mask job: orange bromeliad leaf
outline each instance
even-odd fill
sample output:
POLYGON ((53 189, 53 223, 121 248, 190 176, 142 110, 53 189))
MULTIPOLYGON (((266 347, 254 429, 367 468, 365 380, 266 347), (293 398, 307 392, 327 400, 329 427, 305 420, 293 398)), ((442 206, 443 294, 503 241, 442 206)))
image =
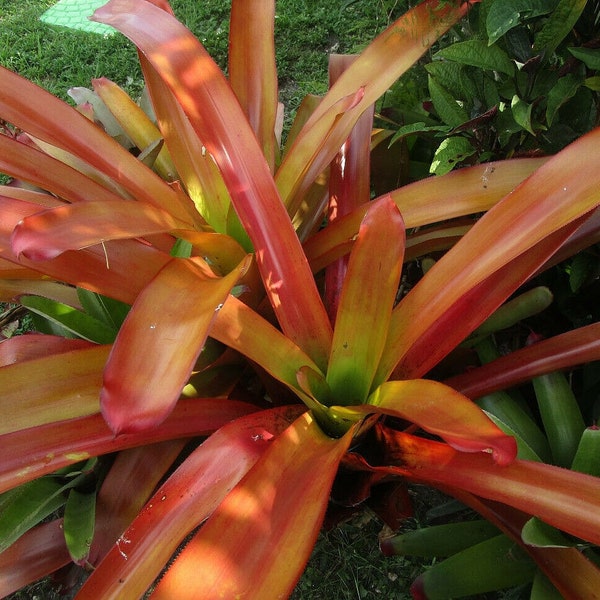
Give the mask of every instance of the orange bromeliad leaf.
POLYGON ((221 398, 192 398, 181 400, 167 419, 153 430, 115 437, 99 413, 77 419, 61 420, 55 419, 46 425, 22 429, 13 433, 0 436, 0 441, 3 451, 0 460, 0 493, 66 466, 94 456, 116 452, 124 449, 170 439, 209 435, 217 429, 234 419, 256 411, 256 407, 243 402, 221 398))
POLYGON ((89 202, 70 204, 44 211, 25 218, 15 227, 12 238, 12 250, 18 256, 22 254, 32 260, 46 260, 57 256, 67 250, 76 250, 113 239, 134 238, 189 228, 190 224, 175 218, 169 213, 144 203, 119 200, 98 202, 89 202))
MULTIPOLYGON (((494 272, 483 281, 467 291, 452 304, 446 306, 444 311, 428 328, 423 330, 420 335, 405 352, 394 369, 393 379, 420 378, 437 364, 478 326, 547 260, 577 228, 582 220, 578 220, 553 233, 506 265, 494 272)), ((448 292, 440 290, 436 298, 439 302, 448 292)), ((432 299, 431 310, 438 310, 432 299)), ((385 373, 382 367, 378 375, 385 373)), ((383 365, 388 366, 384 359, 383 365)))
MULTIPOLYGON (((105 78, 101 78, 92 81, 93 88, 117 120, 128 136, 141 152, 152 144, 162 139, 161 133, 144 112, 128 95, 123 89, 113 82, 105 78)), ((176 179, 176 173, 167 147, 163 146, 158 154, 153 166, 163 179, 170 181, 176 179)))
POLYGON ((258 460, 277 436, 305 409, 300 406, 286 406, 241 417, 222 427, 197 448, 158 490, 92 574, 77 596, 78 600, 102 598, 104 600, 140 597, 146 591, 185 537, 211 514, 226 495, 258 460))
POLYGON ((275 168, 275 159, 278 152, 275 132, 278 98, 274 35, 275 2, 271 0, 254 3, 243 0, 234 0, 231 7, 229 56, 228 71, 230 83, 255 133, 272 172, 275 168), (262 35, 255 35, 258 30, 262 35))
POLYGON ((256 312, 235 297, 230 296, 224 304, 210 330, 210 336, 236 350, 258 364, 275 378, 298 392, 297 372, 303 367, 307 366, 321 374, 319 368, 305 353, 280 331, 256 312))
POLYGON ((119 240, 92 247, 79 251, 68 251, 51 260, 41 261, 32 261, 24 257, 19 260, 12 251, 10 239, 14 229, 20 221, 39 212, 40 208, 38 203, 4 197, 0 214, 0 258, 24 266, 60 281, 98 292, 131 305, 139 292, 170 259, 168 255, 159 251, 148 244, 135 240, 119 240))
POLYGON ((464 490, 481 497, 512 506, 529 514, 534 514, 546 522, 570 534, 598 545, 600 541, 600 512, 596 509, 600 492, 600 478, 541 463, 522 460, 517 460, 500 468, 493 464, 484 455, 459 453, 447 445, 380 427, 379 432, 386 451, 385 461, 388 466, 374 468, 383 472, 393 473, 433 485, 447 486, 464 490))
POLYGON ((115 542, 135 518, 161 482, 172 469, 175 462, 188 440, 180 438, 129 449, 119 452, 98 492, 96 505, 95 534, 89 551, 88 562, 95 567, 108 552, 115 542))
POLYGON ((180 600, 229 598, 242 597, 248 600, 287 597, 300 575, 309 557, 323 519, 330 489, 340 461, 351 440, 352 430, 341 439, 331 439, 324 434, 309 413, 305 413, 273 441, 252 469, 226 497, 196 536, 186 547, 158 585, 152 596, 156 600, 176 598, 180 600))
POLYGON ((332 407, 331 411, 341 418, 377 413, 383 413, 407 420, 417 425, 430 433, 440 436, 454 448, 464 452, 491 452, 495 462, 501 465, 509 464, 516 458, 517 448, 514 438, 506 435, 470 400, 461 394, 439 382, 427 380, 410 380, 408 381, 392 381, 382 384, 369 398, 369 404, 344 408, 332 407))
POLYGON ((102 379, 102 370, 110 350, 110 346, 92 346, 15 363, 0 368, 0 413, 2 417, 0 424, 0 433, 6 433, 55 421, 74 418, 95 413, 99 410, 98 396, 100 391, 102 379), (28 390, 26 394, 22 393, 24 389, 28 390))
MULTIPOLYGON (((0 67, 0 114, 3 119, 33 136, 75 155, 122 186, 133 198, 161 208, 184 220, 197 218, 197 214, 191 202, 183 195, 178 193, 119 144, 75 109, 39 87, 7 69, 0 67), (40 115, 53 114, 53 119, 40 119, 40 115)), ((12 167, 18 167, 18 160, 6 156, 8 169, 3 166, 2 170, 11 174, 12 167)), ((60 178, 55 176, 51 180, 56 184, 60 178)))
POLYGON ((304 194, 316 176, 326 168, 347 138, 360 115, 371 105, 409 68, 413 65, 442 34, 467 13, 469 3, 426 0, 413 8, 393 23, 373 41, 339 78, 326 95, 288 151, 276 177, 278 187, 291 215, 295 215, 304 194), (343 98, 354 97, 360 89, 361 93, 352 109, 341 115, 333 126, 322 118, 343 98), (307 162, 306 156, 312 156, 311 162, 307 162), (386 68, 376 68, 384 63, 386 68), (316 136, 315 129, 320 130, 316 136))
POLYGON ((595 323, 538 342, 530 346, 517 350, 473 370, 453 377, 443 382, 473 399, 520 384, 542 374, 558 371, 589 362, 600 360, 600 323, 595 323))
MULTIPOLYGON (((515 159, 460 169, 441 176, 431 177, 392 191, 390 195, 400 210, 407 228, 418 227, 488 210, 509 193, 536 169, 548 159, 515 159)), ((365 204, 330 224, 325 229, 309 238, 303 246, 314 272, 319 271, 336 256, 349 252, 356 234, 369 205, 365 204)))
POLYGON ((371 204, 364 218, 348 262, 347 274, 343 284, 334 330, 332 349, 326 378, 337 404, 361 404, 366 401, 386 340, 388 327, 400 279, 404 250, 404 223, 394 203, 387 197, 371 204))
MULTIPOLYGON (((600 183, 600 173, 596 167, 594 151, 600 138, 600 130, 597 129, 579 139, 549 160, 512 192, 485 214, 473 227, 423 278, 394 310, 386 349, 383 357, 378 381, 385 381, 394 367, 421 337, 450 307, 495 273, 538 244, 543 246, 551 242, 544 240, 581 218, 600 204, 600 196, 597 191, 600 183)), ((549 257, 541 253, 538 268, 549 257)))
POLYGON ((106 365, 101 396, 102 413, 115 434, 138 431, 155 426, 163 420, 171 411, 192 371, 195 362, 204 344, 210 327, 232 288, 247 268, 248 260, 243 261, 234 271, 222 278, 206 275, 208 267, 193 259, 187 260, 174 258, 168 263, 138 297, 120 330, 106 365), (156 352, 145 352, 149 348, 157 348, 156 352))
POLYGON ((5 597, 26 585, 38 580, 68 564, 71 560, 65 541, 61 518, 41 525, 29 531, 7 549, 0 554, 0 597, 5 597))
POLYGON ((173 92, 198 136, 219 167, 230 193, 236 211, 244 225, 256 251, 256 258, 269 298, 284 332, 322 367, 326 364, 331 342, 332 329, 300 244, 284 207, 264 156, 239 104, 222 72, 195 37, 181 24, 162 10, 148 3, 129 0, 113 0, 95 12, 94 19, 112 25, 134 41, 173 92))

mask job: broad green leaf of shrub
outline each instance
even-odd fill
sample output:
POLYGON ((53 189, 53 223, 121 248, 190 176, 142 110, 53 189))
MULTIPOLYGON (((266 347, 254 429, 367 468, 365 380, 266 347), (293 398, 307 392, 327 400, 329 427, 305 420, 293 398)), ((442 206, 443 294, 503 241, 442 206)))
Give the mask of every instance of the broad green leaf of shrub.
POLYGON ((586 0, 560 0, 557 6, 535 38, 533 46, 534 51, 546 50, 550 52, 554 51, 562 41, 570 32, 579 18, 586 4, 586 0))
POLYGON ((437 52, 433 58, 452 60, 456 62, 492 71, 497 71, 512 76, 515 70, 515 65, 508 55, 498 46, 489 46, 482 40, 469 40, 451 45, 437 52))
POLYGON ((477 96, 477 87, 475 83, 466 72, 466 66, 455 62, 445 61, 435 61, 425 65, 425 69, 437 82, 451 93, 463 100, 471 100, 477 96))
POLYGON ((532 125, 532 104, 525 102, 515 95, 512 100, 511 104, 512 114, 516 123, 533 135, 536 135, 532 125))
POLYGON ((497 0, 490 7, 487 14, 486 23, 486 28, 489 40, 488 44, 491 46, 493 44, 508 31, 516 26, 524 20, 547 14, 552 11, 556 3, 545 0, 497 0))
POLYGON ((600 49, 584 48, 569 47, 568 50, 573 56, 583 62, 589 69, 596 70, 600 70, 600 49))
POLYGON ((475 150, 471 144, 466 138, 457 136, 445 138, 436 151, 430 169, 430 173, 437 175, 442 175, 451 171, 457 164, 475 153, 475 150))
POLYGON ((583 83, 583 78, 577 74, 573 73, 569 73, 565 77, 561 77, 556 84, 549 92, 547 99, 546 118, 548 125, 551 125, 559 109, 571 98, 572 98, 583 83))
POLYGON ((429 90, 436 111, 443 122, 452 127, 457 127, 469 120, 469 116, 465 110, 445 88, 436 81, 433 77, 429 76, 429 90))
POLYGON ((417 122, 415 123, 411 123, 403 126, 398 129, 391 139, 389 143, 390 146, 401 138, 416 134, 432 132, 438 132, 449 131, 449 126, 428 126, 423 122, 417 122))

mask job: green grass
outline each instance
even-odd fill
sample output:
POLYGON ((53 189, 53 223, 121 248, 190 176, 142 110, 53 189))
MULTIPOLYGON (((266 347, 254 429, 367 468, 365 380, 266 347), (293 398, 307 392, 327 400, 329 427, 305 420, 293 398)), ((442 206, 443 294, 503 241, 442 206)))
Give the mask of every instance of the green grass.
MULTIPOLYGON (((116 82, 134 96, 140 93, 142 81, 134 47, 122 35, 103 36, 48 25, 39 21, 40 15, 52 5, 55 0, 0 0, 0 64, 17 72, 64 99, 68 99, 67 90, 75 85, 89 87, 91 79, 104 76, 116 82)), ((306 93, 323 93, 327 85, 327 57, 330 52, 351 53, 359 51, 394 18, 403 13, 406 6, 405 0, 349 1, 327 2, 320 0, 278 0, 277 5, 276 30, 277 59, 283 100, 292 111, 306 93)), ((217 0, 173 0, 172 6, 178 18, 190 28, 221 67, 226 70, 227 58, 229 1, 217 0)))

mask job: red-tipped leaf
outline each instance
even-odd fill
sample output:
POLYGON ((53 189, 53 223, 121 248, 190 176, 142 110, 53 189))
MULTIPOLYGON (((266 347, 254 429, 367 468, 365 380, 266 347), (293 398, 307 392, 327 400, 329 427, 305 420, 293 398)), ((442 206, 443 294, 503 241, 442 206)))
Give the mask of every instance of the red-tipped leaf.
POLYGON ((340 416, 363 415, 377 413, 388 414, 414 423, 430 433, 440 436, 454 448, 463 452, 491 452, 495 462, 501 465, 510 464, 517 456, 517 447, 515 439, 505 434, 468 398, 441 383, 428 380, 411 380, 407 381, 392 381, 382 384, 369 398, 369 404, 349 408, 334 407, 330 410, 340 416))
POLYGON ((120 330, 105 368, 101 396, 102 412, 112 430, 117 434, 152 428, 162 421, 172 409, 190 375, 195 362, 204 344, 211 325, 234 285, 247 268, 249 261, 243 261, 234 271, 222 278, 211 277, 194 261, 174 258, 141 293, 120 330))

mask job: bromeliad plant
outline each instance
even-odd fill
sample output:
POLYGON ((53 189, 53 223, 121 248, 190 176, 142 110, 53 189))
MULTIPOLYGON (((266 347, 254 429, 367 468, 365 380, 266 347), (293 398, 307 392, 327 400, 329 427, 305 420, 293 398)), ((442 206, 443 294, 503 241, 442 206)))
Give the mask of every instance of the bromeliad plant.
POLYGON ((521 541, 520 526, 529 514, 594 545, 600 542, 598 478, 518 458, 516 444, 471 399, 547 372, 596 359, 600 354, 596 324, 550 339, 456 378, 452 386, 424 377, 509 297, 555 256, 568 256, 595 241, 599 175, 594 151, 600 131, 593 131, 550 160, 530 159, 481 165, 410 185, 369 202, 369 155, 374 101, 442 35, 469 10, 462 2, 423 2, 394 23, 354 59, 335 58, 329 94, 305 101, 282 152, 276 131, 279 116, 273 42, 274 3, 233 0, 228 80, 163 0, 112 0, 93 17, 118 29, 138 46, 156 125, 106 80, 95 81, 95 95, 77 111, 6 69, 0 70, 0 170, 30 186, 6 185, 1 190, 2 291, 5 299, 15 298, 76 336, 31 334, 2 342, 2 474, 4 518, 0 592, 7 593, 72 561, 94 568, 76 598, 136 598, 145 593, 186 536, 202 524, 152 591, 152 598, 275 598, 289 595, 307 560, 324 517, 332 485, 340 466, 374 481, 399 477, 443 488, 480 512, 526 549, 565 597, 592 597, 600 580, 598 569, 579 549, 536 549, 521 541), (399 294, 403 262, 452 246, 407 294, 399 294), (139 155, 125 149, 100 126, 106 106, 139 155), (67 497, 64 518, 30 528, 67 497), (187 450, 185 460, 165 480, 187 439, 207 437, 187 450), (486 212, 479 220, 462 217, 486 212))

